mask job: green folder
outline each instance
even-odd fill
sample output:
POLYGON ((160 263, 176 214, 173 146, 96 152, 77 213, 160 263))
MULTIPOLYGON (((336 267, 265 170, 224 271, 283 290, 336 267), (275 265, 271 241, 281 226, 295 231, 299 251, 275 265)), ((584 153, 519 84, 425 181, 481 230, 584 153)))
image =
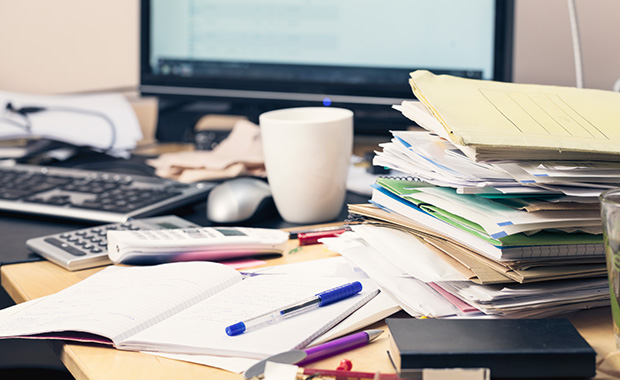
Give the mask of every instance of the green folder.
POLYGON ((603 244, 603 236, 585 233, 569 233, 561 232, 543 231, 530 235, 522 233, 511 235, 496 239, 492 238, 480 225, 467 219, 443 209, 427 203, 415 198, 415 194, 422 192, 415 188, 434 186, 423 182, 388 178, 379 178, 376 182, 377 185, 397 196, 405 202, 410 204, 413 209, 417 212, 423 211, 432 216, 465 231, 494 245, 500 247, 558 245, 581 244, 603 244))

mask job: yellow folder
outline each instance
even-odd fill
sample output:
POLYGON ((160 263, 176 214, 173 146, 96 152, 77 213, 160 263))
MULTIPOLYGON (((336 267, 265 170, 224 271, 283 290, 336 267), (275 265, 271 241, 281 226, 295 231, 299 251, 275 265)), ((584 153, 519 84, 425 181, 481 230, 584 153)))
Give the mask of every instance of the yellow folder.
POLYGON ((454 143, 475 148, 475 161, 498 159, 581 159, 620 160, 620 93, 600 90, 553 86, 521 84, 465 79, 447 75, 435 75, 428 71, 420 70, 411 73, 410 84, 415 95, 441 123, 454 143))

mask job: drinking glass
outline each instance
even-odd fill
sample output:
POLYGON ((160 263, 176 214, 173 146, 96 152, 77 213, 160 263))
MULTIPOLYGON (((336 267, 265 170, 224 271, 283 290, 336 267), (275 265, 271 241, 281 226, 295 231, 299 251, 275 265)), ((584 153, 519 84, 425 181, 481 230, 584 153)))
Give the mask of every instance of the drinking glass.
POLYGON ((614 333, 617 349, 620 349, 620 248, 620 189, 613 189, 600 194, 601 212, 603 227, 605 251, 609 284, 614 333))

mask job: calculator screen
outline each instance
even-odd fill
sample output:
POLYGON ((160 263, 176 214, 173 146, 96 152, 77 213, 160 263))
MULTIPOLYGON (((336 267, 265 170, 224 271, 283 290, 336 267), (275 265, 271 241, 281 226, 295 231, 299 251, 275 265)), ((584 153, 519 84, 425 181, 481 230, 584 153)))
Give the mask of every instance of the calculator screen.
POLYGON ((181 227, 172 223, 168 222, 161 222, 156 224, 164 229, 176 229, 181 228, 181 227))
POLYGON ((246 234, 241 231, 237 229, 227 228, 216 228, 216 230, 223 234, 225 236, 247 236, 246 234))

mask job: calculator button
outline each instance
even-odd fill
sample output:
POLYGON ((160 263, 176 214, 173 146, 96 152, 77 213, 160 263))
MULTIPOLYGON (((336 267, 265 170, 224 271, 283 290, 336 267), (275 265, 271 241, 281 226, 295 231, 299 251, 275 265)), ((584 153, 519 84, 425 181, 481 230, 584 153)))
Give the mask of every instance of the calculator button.
POLYGON ((67 252, 75 256, 84 256, 85 254, 86 253, 69 245, 55 238, 46 238, 44 241, 47 243, 55 246, 62 249, 67 252))

